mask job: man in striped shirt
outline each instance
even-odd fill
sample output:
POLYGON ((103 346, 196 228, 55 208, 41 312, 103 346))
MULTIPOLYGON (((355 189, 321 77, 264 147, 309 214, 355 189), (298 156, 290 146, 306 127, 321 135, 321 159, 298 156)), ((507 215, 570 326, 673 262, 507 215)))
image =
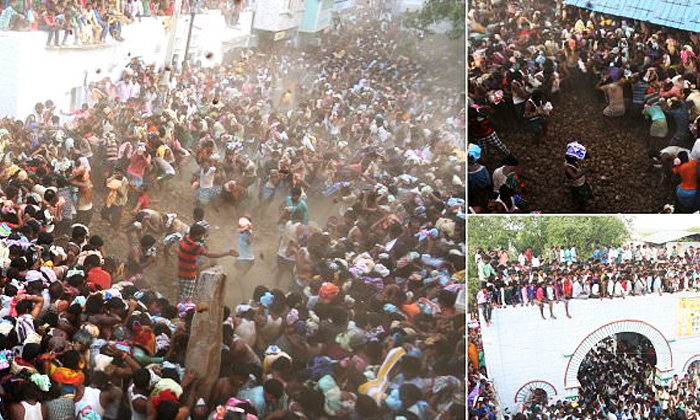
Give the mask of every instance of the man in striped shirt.
POLYGON ((112 172, 119 162, 119 143, 117 142, 115 134, 110 132, 105 135, 104 143, 105 163, 105 177, 109 177, 112 173, 112 172))
POLYGON ((223 252, 210 252, 201 242, 205 235, 205 228, 198 224, 193 224, 189 230, 189 234, 179 243, 178 260, 179 296, 179 302, 185 302, 194 300, 198 277, 198 271, 197 258, 201 255, 211 258, 218 258, 228 256, 239 256, 238 252, 233 249, 223 252))
POLYGON ((468 125, 469 141, 480 146, 483 154, 486 155, 487 148, 497 148, 503 156, 509 156, 510 152, 504 143, 500 139, 497 133, 492 127, 486 111, 486 107, 469 106, 468 111, 468 125))

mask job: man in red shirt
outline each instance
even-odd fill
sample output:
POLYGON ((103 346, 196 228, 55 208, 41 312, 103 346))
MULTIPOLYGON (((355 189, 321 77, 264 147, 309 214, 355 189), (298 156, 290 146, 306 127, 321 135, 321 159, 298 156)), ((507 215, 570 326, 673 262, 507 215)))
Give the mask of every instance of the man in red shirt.
POLYGON ((573 282, 570 276, 568 276, 563 279, 562 286, 562 295, 560 299, 565 305, 565 310, 567 318, 571 318, 569 311, 569 302, 573 295, 573 282))
POLYGON ((139 188, 143 185, 143 177, 148 167, 149 169, 151 162, 151 156, 146 151, 145 144, 138 144, 136 150, 129 158, 129 164, 127 168, 127 173, 131 182, 134 187, 139 188))
POLYGON ((238 252, 233 249, 222 252, 210 252, 201 242, 205 236, 206 230, 202 225, 194 223, 190 228, 188 235, 179 243, 178 258, 178 274, 180 290, 179 293, 179 302, 183 302, 192 301, 195 297, 198 273, 198 257, 201 255, 211 258, 218 258, 226 256, 239 256, 238 252))
POLYGON ((563 282, 563 294, 565 298, 569 299, 572 297, 573 293, 573 282, 570 277, 566 277, 563 282))
POLYGON ((94 254, 86 256, 83 264, 87 274, 86 278, 88 286, 92 291, 106 290, 111 288, 112 284, 112 279, 110 273, 102 269, 99 255, 94 254))
POLYGON ((510 155, 510 152, 500 139, 497 133, 491 126, 487 113, 487 108, 474 105, 469 107, 468 112, 468 131, 470 142, 475 143, 481 147, 485 155, 488 146, 498 149, 504 156, 510 155))

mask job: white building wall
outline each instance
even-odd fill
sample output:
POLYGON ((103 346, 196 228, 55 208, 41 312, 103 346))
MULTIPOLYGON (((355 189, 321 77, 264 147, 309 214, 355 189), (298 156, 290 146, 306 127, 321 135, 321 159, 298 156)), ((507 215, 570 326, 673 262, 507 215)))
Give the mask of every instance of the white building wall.
MULTIPOLYGON (((155 63, 159 69, 164 63, 168 38, 163 21, 159 18, 142 18, 140 22, 124 25, 121 33, 126 41, 119 43, 110 38, 107 44, 96 47, 45 49, 46 32, 0 32, 0 55, 3 59, 3 64, 0 68, 0 116, 10 115, 22 118, 32 112, 36 102, 52 99, 60 110, 69 111, 71 104, 71 89, 82 86, 87 72, 87 83, 93 82, 106 77, 119 78, 124 67, 132 57, 140 57, 148 64, 155 63)), ((223 15, 218 11, 211 11, 195 16, 190 52, 195 60, 200 60, 205 67, 221 63, 223 43, 234 38, 248 36, 251 30, 252 12, 241 13, 241 26, 235 30, 226 27, 223 15), (205 58, 208 52, 212 53, 211 58, 205 58)), ((179 66, 183 60, 190 16, 182 15, 178 24, 175 51, 179 66)))
POLYGON ((281 0, 257 0, 255 7, 255 14, 253 24, 253 28, 258 30, 277 31, 279 26, 278 19, 283 6, 281 0))
POLYGON ((2 116, 11 115, 22 119, 33 111, 36 102, 52 99, 60 110, 68 111, 70 106, 70 95, 71 89, 82 85, 87 73, 88 81, 108 77, 118 63, 126 64, 126 57, 122 58, 117 45, 85 49, 45 49, 46 36, 45 32, 1 32, 0 37, 0 51, 4 59, 4 66, 10 67, 10 74, 3 74, 2 83, 12 86, 10 90, 0 89, 0 110, 2 116), (18 51, 22 53, 11 55, 5 51, 18 51))
POLYGON ((684 365, 694 356, 700 354, 700 335, 678 338, 678 320, 679 298, 684 297, 699 297, 700 293, 694 291, 674 294, 652 295, 611 300, 577 300, 570 303, 571 319, 566 318, 563 304, 555 304, 554 309, 556 320, 549 319, 548 308, 544 307, 547 320, 542 320, 537 306, 498 309, 494 309, 491 326, 482 328, 486 364, 489 374, 495 381, 503 407, 510 407, 512 413, 516 408, 515 399, 517 391, 527 382, 541 380, 551 383, 557 391, 556 399, 563 399, 572 393, 564 389, 564 379, 569 358, 588 335, 609 323, 624 320, 637 320, 645 322, 659 330, 670 343, 672 362, 671 370, 667 374, 677 373, 682 376, 684 365))
MULTIPOLYGON (((4 34, 0 32, 0 54, 3 58, 3 62, 0 66, 0 118, 9 115, 17 117, 16 111, 18 103, 20 99, 20 84, 18 80, 21 73, 21 67, 22 55, 24 51, 21 44, 10 38, 2 36, 4 34)), ((36 64, 41 66, 41 63, 36 64)))
POLYGON ((289 30, 296 28, 301 24, 304 7, 304 0, 257 0, 255 7, 255 14, 253 22, 253 29, 274 32, 289 30))

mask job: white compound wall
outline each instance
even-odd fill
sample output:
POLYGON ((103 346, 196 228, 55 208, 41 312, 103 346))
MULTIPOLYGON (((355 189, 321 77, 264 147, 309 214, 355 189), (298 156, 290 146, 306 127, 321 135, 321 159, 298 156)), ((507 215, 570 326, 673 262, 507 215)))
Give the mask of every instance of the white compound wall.
MULTIPOLYGON (((155 63, 159 69, 164 63, 168 39, 164 19, 160 17, 142 19, 122 27, 123 42, 118 42, 109 37, 107 43, 99 46, 76 48, 45 48, 47 33, 43 31, 23 32, 0 31, 0 55, 3 59, 3 64, 0 68, 0 118, 8 115, 24 118, 33 111, 36 103, 52 99, 60 111, 72 111, 71 89, 81 87, 85 81, 93 83, 107 76, 118 81, 124 68, 133 57, 141 57, 146 64, 155 63)), ((221 63, 225 42, 250 35, 252 20, 252 12, 241 13, 239 28, 234 29, 226 27, 224 16, 216 9, 195 16, 190 53, 206 67, 221 63)), ((179 19, 175 41, 175 53, 180 64, 183 59, 189 25, 190 16, 186 14, 179 19)), ((69 43, 73 43, 73 38, 69 37, 69 43)))
POLYGON ((518 398, 523 398, 530 387, 545 389, 552 400, 575 399, 577 394, 577 367, 589 349, 604 338, 618 332, 635 332, 645 335, 654 345, 657 355, 657 372, 661 380, 668 380, 676 373, 682 376, 689 363, 700 358, 700 333, 687 337, 679 337, 679 298, 700 298, 700 292, 684 292, 675 294, 651 295, 612 300, 577 300, 570 303, 571 319, 566 318, 563 303, 554 305, 555 320, 549 319, 548 308, 544 307, 547 320, 542 319, 537 306, 495 309, 492 316, 492 326, 486 327, 482 320, 482 329, 486 366, 490 376, 495 382, 502 406, 512 413, 517 409, 518 398))

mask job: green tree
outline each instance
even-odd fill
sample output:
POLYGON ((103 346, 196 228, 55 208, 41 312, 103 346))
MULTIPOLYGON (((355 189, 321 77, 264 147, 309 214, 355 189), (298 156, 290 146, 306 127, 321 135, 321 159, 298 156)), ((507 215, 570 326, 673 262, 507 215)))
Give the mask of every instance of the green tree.
POLYGON ((545 234, 547 240, 547 248, 554 246, 576 246, 580 260, 590 258, 597 242, 602 245, 617 244, 629 240, 629 221, 616 216, 559 216, 551 218, 545 234))
POLYGON ((514 218, 507 216, 498 217, 482 216, 469 216, 467 223, 467 247, 468 253, 467 258, 468 310, 473 313, 476 309, 476 305, 474 301, 474 297, 478 291, 478 277, 476 273, 476 267, 474 264, 474 258, 477 248, 482 248, 483 252, 492 249, 508 248, 512 243, 516 236, 521 222, 518 218, 514 218))
POLYGON ((490 217, 470 216, 468 220, 467 230, 468 234, 468 245, 469 253, 473 256, 477 248, 479 247, 485 250, 507 246, 511 232, 507 224, 509 217, 490 217))
MULTIPOLYGON (((615 216, 523 216, 519 217, 505 216, 471 216, 468 220, 468 250, 470 257, 474 255, 476 248, 480 247, 485 251, 492 249, 510 249, 520 252, 530 247, 535 255, 541 255, 554 246, 566 246, 575 245, 581 258, 589 258, 595 247, 596 243, 603 245, 623 242, 629 239, 629 230, 630 222, 623 218, 615 216)), ((473 258, 469 267, 473 268, 473 258)))
POLYGON ((431 26, 446 21, 450 22, 452 27, 448 34, 451 39, 458 39, 464 36, 465 32, 466 12, 466 0, 427 0, 423 6, 419 11, 408 13, 405 20, 407 26, 417 29, 421 29, 427 33, 432 33, 431 26))
POLYGON ((520 219, 521 226, 516 235, 516 249, 520 251, 530 247, 535 255, 543 255, 547 248, 547 238, 546 236, 550 221, 554 218, 548 217, 526 217, 520 219))

